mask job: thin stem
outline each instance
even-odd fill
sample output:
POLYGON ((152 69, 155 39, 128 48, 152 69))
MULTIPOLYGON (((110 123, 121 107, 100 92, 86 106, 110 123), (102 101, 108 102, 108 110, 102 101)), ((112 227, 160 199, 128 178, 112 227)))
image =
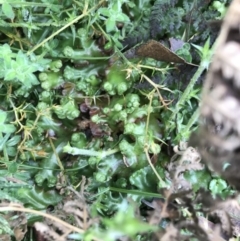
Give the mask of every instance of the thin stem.
POLYGON ((80 233, 84 233, 84 230, 81 229, 73 226, 54 216, 50 215, 49 214, 34 210, 26 208, 20 207, 19 206, 17 203, 16 206, 11 206, 15 204, 9 204, 9 206, 5 207, 0 207, 0 212, 9 211, 18 211, 28 213, 30 213, 42 216, 52 220, 55 222, 56 222, 71 230, 72 231, 80 233))
MULTIPOLYGON (((149 103, 148 108, 147 119, 146 123, 145 136, 145 142, 148 142, 147 137, 148 130, 150 118, 150 115, 152 111, 152 101, 153 95, 151 93, 153 92, 149 93, 148 98, 149 96, 149 103)), ((153 91, 155 91, 154 89, 153 91)))
POLYGON ((94 156, 98 158, 102 159, 107 156, 109 156, 116 153, 120 151, 119 148, 112 149, 105 151, 96 151, 89 149, 91 150, 76 148, 77 147, 72 147, 69 145, 68 145, 64 147, 63 151, 72 155, 79 155, 90 156, 94 156))
POLYGON ((186 132, 188 132, 193 125, 197 122, 199 115, 199 108, 197 108, 193 114, 188 122, 188 123, 185 128, 184 127, 183 133, 186 132))
POLYGON ((145 65, 139 64, 136 65, 140 68, 150 69, 155 71, 159 71, 160 72, 165 73, 170 70, 175 69, 177 68, 175 67, 171 67, 159 68, 152 66, 145 65))
POLYGON ((119 188, 113 187, 109 187, 109 190, 115 192, 125 193, 128 194, 139 195, 143 197, 149 197, 154 198, 152 197, 158 198, 162 198, 162 195, 157 193, 143 192, 145 191, 135 190, 131 190, 119 188))
POLYGON ((58 162, 59 168, 60 166, 61 171, 64 171, 64 168, 60 159, 56 151, 56 149, 53 143, 51 138, 49 138, 49 141, 53 151, 55 155, 58 162))
POLYGON ((164 186, 164 182, 160 176, 159 175, 152 163, 148 153, 148 148, 146 147, 145 146, 144 151, 145 153, 149 164, 151 167, 153 171, 157 177, 161 184, 161 186, 164 186))
POLYGON ((194 86, 198 79, 201 75, 205 69, 207 67, 202 64, 201 64, 196 72, 189 83, 178 102, 177 101, 176 107, 174 111, 170 117, 170 120, 175 120, 176 116, 179 112, 180 110, 183 106, 194 86))

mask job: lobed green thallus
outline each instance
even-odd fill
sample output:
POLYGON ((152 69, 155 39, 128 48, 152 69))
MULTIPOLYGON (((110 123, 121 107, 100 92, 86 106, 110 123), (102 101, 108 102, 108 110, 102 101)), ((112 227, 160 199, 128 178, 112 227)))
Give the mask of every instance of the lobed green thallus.
MULTIPOLYGON (((21 58, 26 60, 20 63, 29 69, 25 74, 30 76, 29 82, 24 82, 24 86, 17 83, 22 77, 17 81, 11 76, 5 81, 11 81, 13 88, 13 94, 27 96, 34 90, 36 100, 22 110, 26 120, 22 130, 30 130, 30 139, 27 133, 23 143, 20 137, 17 143, 20 147, 19 159, 23 162, 22 168, 27 170, 29 166, 34 170, 31 174, 35 181, 37 188, 22 187, 18 195, 24 201, 28 196, 34 206, 42 209, 44 205, 48 205, 43 196, 40 201, 40 193, 37 198, 35 194, 54 188, 59 181, 57 175, 61 170, 63 174, 71 172, 70 179, 73 185, 78 184, 80 175, 91 177, 96 185, 111 185, 122 188, 131 185, 140 186, 144 182, 145 190, 152 189, 150 183, 146 184, 144 176, 146 172, 145 168, 148 164, 144 149, 147 144, 150 154, 157 155, 161 148, 158 140, 161 136, 161 130, 156 113, 157 109, 149 108, 149 104, 144 95, 132 88, 135 82, 139 81, 140 74, 127 76, 127 64, 119 59, 114 61, 99 47, 95 40, 88 36, 85 30, 81 29, 77 33, 75 42, 69 40, 66 33, 66 39, 56 38, 45 47, 50 48, 46 57, 34 55, 28 57, 20 51, 18 54, 12 53, 8 46, 2 47, 8 54, 4 61, 15 61, 21 58), (82 112, 80 106, 88 102, 89 116, 82 112), (78 127, 79 122, 85 120, 89 122, 87 127, 83 128, 78 127), (100 138, 92 133, 94 128, 102 132, 100 138), (74 155, 67 146, 82 154, 74 155), (66 164, 69 159, 72 166, 67 168, 66 164), (149 114, 149 124, 145 124, 149 114), (96 114, 92 109, 98 109, 96 114), (36 164, 30 166, 32 162, 36 164)), ((19 101, 13 98, 16 114, 18 114, 19 101)), ((156 97, 155 102, 160 103, 156 97)), ((151 173, 149 168, 146 173, 151 173)), ((150 178, 151 182, 157 182, 150 178)))

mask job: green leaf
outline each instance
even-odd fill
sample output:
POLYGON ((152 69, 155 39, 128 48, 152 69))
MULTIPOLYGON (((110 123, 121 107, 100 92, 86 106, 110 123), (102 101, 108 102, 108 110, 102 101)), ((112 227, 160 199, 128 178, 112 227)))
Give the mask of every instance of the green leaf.
POLYGON ((110 18, 106 20, 106 30, 108 33, 114 30, 115 30, 116 26, 116 22, 114 21, 110 18))
POLYGON ((15 132, 16 129, 14 125, 12 124, 7 124, 3 123, 5 122, 7 117, 7 113, 2 110, 0 110, 0 132, 5 133, 11 133, 15 132))
POLYGON ((146 192, 141 190, 137 190, 131 189, 132 190, 119 188, 113 187, 108 188, 112 191, 116 192, 125 193, 129 195, 133 195, 138 196, 151 198, 156 197, 156 198, 160 198, 164 197, 162 195, 155 192, 146 192))
POLYGON ((39 83, 38 79, 37 79, 36 75, 35 75, 31 73, 26 73, 25 78, 25 79, 29 80, 24 82, 24 78, 20 80, 24 83, 25 83, 26 87, 27 87, 31 88, 33 84, 34 85, 38 85, 39 83))
POLYGON ((2 110, 0 110, 0 124, 3 124, 5 121, 7 117, 7 113, 2 110))
POLYGON ((71 27, 72 36, 73 44, 74 45, 76 37, 76 30, 75 25, 71 25, 70 27, 71 27))
POLYGON ((213 52, 213 48, 210 48, 210 38, 208 38, 203 47, 198 45, 192 44, 198 51, 201 58, 201 65, 207 69, 208 69, 209 66, 212 58, 213 52))
POLYGON ((4 78, 4 80, 8 81, 13 80, 17 77, 17 74, 15 70, 14 69, 10 69, 6 71, 4 78))
POLYGON ((7 141, 7 146, 8 146, 11 147, 9 146, 14 146, 20 142, 21 140, 21 135, 16 135, 12 137, 7 141))
POLYGON ((12 133, 16 131, 16 129, 14 125, 12 124, 0 124, 0 132, 5 133, 12 133))
POLYGON ((7 146, 6 148, 7 152, 7 155, 13 157, 15 157, 17 153, 17 151, 16 147, 7 146))
MULTIPOLYGON (((150 166, 148 166, 134 172, 130 177, 130 183, 134 186, 136 186, 139 190, 152 192, 156 191, 157 183, 157 179, 150 166)), ((161 169, 157 167, 156 170, 157 168, 158 173, 160 173, 160 176, 164 176, 164 171, 161 169)))
POLYGON ((130 21, 129 17, 123 13, 119 13, 115 16, 115 20, 120 22, 124 22, 125 23, 130 21))
POLYGON ((105 231, 106 233, 107 240, 116 240, 120 237, 124 235, 126 235, 130 237, 134 237, 137 233, 142 232, 153 231, 157 229, 157 227, 143 222, 138 219, 134 217, 134 211, 133 207, 129 206, 126 210, 120 210, 113 218, 109 219, 104 219, 104 223, 108 226, 108 231, 105 231), (109 237, 113 238, 115 239, 109 239, 111 238, 109 237))
POLYGON ((210 184, 209 185, 209 189, 211 190, 213 194, 221 194, 227 187, 228 186, 225 180, 218 178, 220 179, 215 179, 211 180, 210 184))
POLYGON ((0 228, 0 234, 3 230, 3 232, 8 234, 10 235, 14 235, 13 230, 10 226, 10 225, 6 219, 1 215, 0 216, 0 225, 1 223, 0 228))
POLYGON ((13 55, 12 51, 9 45, 7 44, 3 44, 5 45, 0 46, 0 56, 4 58, 7 56, 10 57, 14 56, 13 55))
POLYGON ((16 57, 16 62, 18 66, 25 66, 29 67, 28 65, 29 61, 27 55, 25 54, 21 51, 19 51, 16 57))
POLYGON ((232 165, 228 162, 226 163, 224 163, 222 170, 224 171, 230 166, 232 165))
MULTIPOLYGON (((14 202, 20 201, 18 200, 14 197, 15 196, 8 193, 3 189, 3 190, 0 190, 0 200, 8 200, 14 202)), ((5 179, 1 180, 0 188, 1 186, 1 188, 6 187, 19 187, 19 184, 13 183, 15 184, 7 182, 6 179, 4 180, 5 179)))
POLYGON ((17 172, 18 168, 18 164, 15 162, 13 162, 8 165, 8 170, 10 174, 13 174, 17 172))
POLYGON ((10 136, 10 133, 9 133, 5 135, 0 139, 0 151, 2 151, 4 146, 5 146, 5 145, 7 141, 10 136))
POLYGON ((108 8, 99 8, 98 11, 98 13, 103 15, 109 17, 111 16, 110 12, 108 8))
POLYGON ((211 181, 211 176, 209 172, 204 169, 205 170, 197 171, 190 171, 185 173, 184 176, 192 185, 193 186, 193 190, 196 191, 200 189, 201 188, 208 189, 209 182, 211 181))
POLYGON ((55 190, 45 190, 35 186, 36 187, 30 188, 32 189, 26 188, 21 188, 18 190, 17 191, 17 195, 20 200, 29 206, 36 209, 45 209, 46 207, 50 205, 54 205, 61 201, 62 197, 60 195, 59 196, 55 190))
POLYGON ((14 19, 15 15, 12 7, 9 3, 5 2, 2 4, 2 10, 3 12, 8 18, 13 19, 14 19))

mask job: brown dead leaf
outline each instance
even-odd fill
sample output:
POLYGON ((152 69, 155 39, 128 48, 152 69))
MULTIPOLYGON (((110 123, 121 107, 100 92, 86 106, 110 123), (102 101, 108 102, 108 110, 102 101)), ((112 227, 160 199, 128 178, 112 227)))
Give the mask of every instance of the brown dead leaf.
POLYGON ((17 241, 21 241, 24 237, 27 231, 27 219, 24 213, 20 213, 17 219, 13 220, 10 224, 13 228, 15 237, 17 241))
POLYGON ((141 57, 145 57, 152 58, 156 60, 167 62, 182 63, 186 63, 186 61, 182 58, 177 55, 168 48, 166 47, 162 44, 161 43, 154 40, 149 40, 148 42, 137 46, 136 50, 136 54, 141 57))

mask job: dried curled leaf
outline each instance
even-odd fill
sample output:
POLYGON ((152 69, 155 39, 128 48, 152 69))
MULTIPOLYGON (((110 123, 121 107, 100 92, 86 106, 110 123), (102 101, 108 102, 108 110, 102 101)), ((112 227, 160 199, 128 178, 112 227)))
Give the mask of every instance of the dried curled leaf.
POLYGON ((82 182, 81 186, 80 193, 77 192, 71 187, 66 188, 71 191, 71 195, 66 199, 68 200, 63 201, 64 203, 55 208, 54 215, 52 214, 50 215, 55 217, 54 218, 46 219, 44 223, 36 222, 34 226, 35 226, 36 231, 43 235, 44 238, 48 241, 52 240, 61 241, 68 241, 67 236, 74 231, 77 232, 82 233, 90 227, 92 223, 92 219, 90 217, 87 204, 86 204, 84 196, 84 190, 86 182, 86 179, 83 175, 82 182))
POLYGON ((188 171, 195 170, 201 170, 205 167, 204 166, 200 161, 202 160, 201 159, 200 155, 196 149, 192 147, 187 147, 187 143, 180 143, 180 145, 185 145, 181 147, 179 151, 179 147, 175 147, 174 150, 176 153, 172 158, 170 162, 167 167, 167 168, 169 172, 169 177, 172 181, 173 190, 176 192, 187 190, 191 190, 192 189, 192 185, 185 179, 183 174, 188 171))
POLYGON ((91 226, 92 222, 92 221, 89 216, 89 212, 87 206, 85 202, 80 200, 73 200, 75 201, 70 201, 66 202, 63 208, 64 211, 69 214, 72 214, 74 217, 78 226, 84 230, 86 230, 91 226))

